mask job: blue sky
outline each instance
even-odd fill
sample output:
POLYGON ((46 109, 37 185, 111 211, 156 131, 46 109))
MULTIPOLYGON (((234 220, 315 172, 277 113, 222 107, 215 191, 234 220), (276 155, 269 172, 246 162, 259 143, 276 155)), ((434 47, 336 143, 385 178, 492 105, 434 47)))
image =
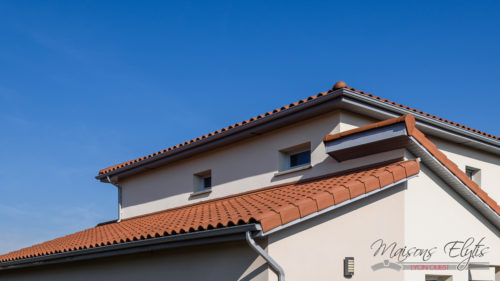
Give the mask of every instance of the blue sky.
POLYGON ((328 89, 338 80, 344 80, 351 86, 499 136, 500 78, 500 1, 203 1, 0 1, 0 254, 93 226, 98 223, 116 218, 116 188, 93 179, 99 169, 159 150, 328 89))

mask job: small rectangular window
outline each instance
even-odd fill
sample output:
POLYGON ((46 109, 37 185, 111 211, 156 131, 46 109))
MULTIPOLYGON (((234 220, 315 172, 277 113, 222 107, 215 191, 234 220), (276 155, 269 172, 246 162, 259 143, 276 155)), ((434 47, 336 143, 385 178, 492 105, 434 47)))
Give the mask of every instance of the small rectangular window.
POLYGON ((210 189, 212 187, 211 180, 211 176, 207 176, 203 177, 203 179, 201 183, 200 189, 203 190, 210 189))
POLYGON ((311 153, 310 142, 298 145, 280 150, 279 153, 279 165, 278 169, 279 173, 277 174, 288 173, 288 171, 293 171, 297 169, 307 168, 311 168, 311 153))
POLYGON ((481 184, 481 171, 480 169, 468 166, 465 167, 465 172, 468 177, 473 181, 480 186, 481 184))
POLYGON ((196 174, 194 176, 194 193, 199 192, 211 190, 212 186, 212 181, 211 170, 207 170, 196 174))

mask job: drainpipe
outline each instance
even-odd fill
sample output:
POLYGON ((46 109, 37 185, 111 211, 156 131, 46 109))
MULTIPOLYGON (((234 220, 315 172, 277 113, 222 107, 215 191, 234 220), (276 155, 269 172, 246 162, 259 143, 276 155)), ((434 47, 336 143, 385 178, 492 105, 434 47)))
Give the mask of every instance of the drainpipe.
POLYGON ((116 187, 117 187, 118 191, 118 217, 117 222, 120 222, 121 220, 121 216, 122 198, 122 188, 116 183, 111 180, 109 176, 106 176, 107 181, 116 187))
POLYGON ((256 251, 270 266, 273 270, 278 276, 278 281, 285 281, 284 271, 283 270, 279 264, 274 260, 255 242, 251 236, 251 232, 247 230, 246 235, 246 240, 252 249, 256 251))

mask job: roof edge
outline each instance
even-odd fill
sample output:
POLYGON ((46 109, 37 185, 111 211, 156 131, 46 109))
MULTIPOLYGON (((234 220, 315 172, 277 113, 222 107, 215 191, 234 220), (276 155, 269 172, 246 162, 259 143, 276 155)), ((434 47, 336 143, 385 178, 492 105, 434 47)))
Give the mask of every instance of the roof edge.
POLYGON ((153 164, 176 155, 195 148, 202 147, 207 144, 229 137, 251 128, 259 127, 267 123, 283 117, 321 103, 330 99, 341 96, 351 98, 359 102, 363 102, 387 111, 388 113, 397 115, 404 114, 415 115, 420 124, 448 132, 457 137, 467 138, 495 149, 500 150, 500 137, 495 136, 427 113, 396 103, 350 87, 343 83, 341 87, 335 87, 328 91, 318 93, 318 94, 249 119, 229 126, 197 138, 157 152, 152 154, 114 165, 101 169, 95 178, 100 180, 106 183, 106 177, 128 176, 137 172, 130 172, 136 168, 149 170, 153 164))
POLYGON ((259 224, 248 224, 209 230, 200 231, 148 239, 115 244, 99 247, 40 256, 31 258, 0 262, 0 271, 53 264, 84 260, 127 254, 139 253, 156 250, 193 245, 198 245, 245 239, 244 233, 249 232, 255 232, 260 233, 262 229, 259 224), (227 237, 227 240, 221 237, 227 237))
POLYGON ((443 153, 438 149, 436 145, 425 136, 416 126, 416 122, 414 116, 410 114, 407 114, 402 116, 374 123, 353 129, 347 131, 325 136, 324 138, 324 142, 334 141, 350 135, 392 125, 398 123, 404 122, 406 126, 407 135, 411 137, 422 146, 438 161, 459 180, 485 204, 498 216, 500 216, 500 207, 496 201, 492 199, 489 195, 474 182, 452 161, 443 153))
MULTIPOLYGON (((315 95, 272 111, 260 115, 202 136, 168 148, 149 155, 121 163, 99 170, 99 174, 94 178, 107 182, 105 178, 114 176, 124 173, 129 170, 143 166, 184 152, 196 148, 238 135, 240 133, 253 129, 262 127, 277 120, 284 120, 291 116, 293 117, 299 113, 306 111, 304 114, 313 117, 329 111, 325 109, 319 112, 307 112, 309 108, 323 105, 328 108, 328 103, 335 100, 341 96, 342 92, 340 89, 335 91, 321 92, 315 95)), ((298 118, 299 121, 304 118, 298 118)))
POLYGON ((345 95, 356 100, 366 102, 375 106, 381 107, 387 109, 389 108, 398 115, 412 114, 418 120, 446 130, 450 130, 456 133, 460 133, 464 136, 493 145, 500 146, 500 137, 478 130, 469 127, 452 121, 429 114, 419 110, 390 101, 368 93, 351 88, 342 89, 344 95, 345 95))

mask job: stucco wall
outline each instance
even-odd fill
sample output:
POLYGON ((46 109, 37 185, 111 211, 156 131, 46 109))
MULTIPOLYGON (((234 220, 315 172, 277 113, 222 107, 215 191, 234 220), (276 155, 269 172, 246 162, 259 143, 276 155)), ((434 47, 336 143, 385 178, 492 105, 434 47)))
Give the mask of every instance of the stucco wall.
POLYGON ((253 252, 245 242, 237 242, 174 249, 119 257, 108 258, 90 261, 84 261, 27 269, 23 269, 12 271, 0 271, 0 280, 5 281, 94 281, 181 281, 233 281, 237 280, 246 281, 268 281, 268 268, 264 261, 253 252))
POLYGON ((294 180, 317 175, 325 172, 333 161, 325 153, 322 139, 327 133, 338 131, 339 115, 338 111, 312 119, 243 141, 181 161, 126 179, 120 183, 122 187, 122 218, 125 218, 209 199, 294 180), (310 142, 312 151, 311 162, 315 168, 291 174, 280 176, 273 176, 278 170, 279 150, 307 142, 310 142), (211 194, 194 197, 189 196, 194 191, 193 180, 193 174, 211 169, 212 181, 212 190, 211 194))
MULTIPOLYGON (((407 246, 414 246, 422 248, 428 248, 437 247, 436 253, 432 257, 432 262, 458 262, 464 259, 451 258, 444 251, 443 247, 449 242, 459 240, 465 241, 468 237, 473 237, 477 243, 480 238, 485 237, 484 244, 490 248, 485 256, 481 258, 475 258, 472 262, 488 262, 492 265, 500 266, 500 231, 493 226, 434 173, 428 169, 425 165, 421 165, 421 171, 420 176, 409 181, 408 188, 405 193, 405 242, 407 246)), ((425 274, 436 274, 453 275, 453 281, 468 281, 468 271, 405 271, 405 281, 423 281, 425 274)), ((480 280, 495 280, 493 269, 490 278, 480 280)), ((423 261, 417 258, 407 261, 423 261)))
POLYGON ((481 188, 487 192, 496 202, 500 202, 500 157, 461 145, 433 137, 429 137, 444 154, 451 160, 457 164, 459 168, 465 171, 465 166, 470 166, 481 169, 481 188))
MULTIPOLYGON (((371 244, 379 238, 402 243, 404 236, 403 232, 404 206, 404 195, 406 183, 399 185, 315 218, 301 223, 270 235, 268 249, 271 256, 284 268, 287 281, 296 281, 313 280, 318 281, 339 280, 402 280, 402 272, 387 270, 372 270, 371 266, 382 261, 381 257, 373 257, 373 252, 370 248, 371 244), (346 279, 343 275, 343 261, 345 257, 355 257, 355 273, 352 278, 346 279)), ((277 280, 273 274, 269 280, 277 280)))
MULTIPOLYGON (((327 134, 339 132, 340 112, 336 111, 311 119, 265 134, 258 136, 188 159, 126 179, 120 183, 122 187, 122 203, 121 214, 122 218, 126 218, 153 212, 187 204, 269 186, 322 175, 404 156, 401 150, 380 154, 338 163, 326 154, 323 138, 327 134), (275 175, 279 168, 279 150, 307 142, 311 143, 311 160, 312 168, 284 175, 275 175), (190 196, 193 191, 193 174, 203 171, 211 169, 213 187, 211 193, 197 196, 190 196)), ((354 117, 348 122, 358 124, 362 118, 354 117)))

